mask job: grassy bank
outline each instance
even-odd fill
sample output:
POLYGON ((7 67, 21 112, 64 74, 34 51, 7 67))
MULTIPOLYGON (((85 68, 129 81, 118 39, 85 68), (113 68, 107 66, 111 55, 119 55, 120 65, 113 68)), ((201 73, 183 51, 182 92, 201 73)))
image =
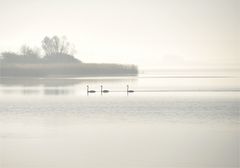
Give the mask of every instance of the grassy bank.
POLYGON ((66 63, 68 64, 59 63, 53 64, 55 63, 47 64, 42 63, 34 64, 4 64, 2 63, 0 67, 0 76, 5 77, 78 77, 99 76, 136 76, 138 73, 138 68, 134 65, 111 64, 106 64, 86 63, 66 63))

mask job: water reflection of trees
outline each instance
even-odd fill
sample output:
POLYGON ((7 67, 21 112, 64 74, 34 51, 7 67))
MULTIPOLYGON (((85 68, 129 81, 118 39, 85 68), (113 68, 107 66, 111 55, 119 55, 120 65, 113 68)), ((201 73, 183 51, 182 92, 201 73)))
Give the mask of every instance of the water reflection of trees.
POLYGON ((44 94, 47 95, 68 95, 73 93, 73 91, 69 89, 61 89, 55 88, 53 89, 44 89, 44 94))
POLYGON ((103 83, 119 83, 124 82, 129 83, 133 82, 137 80, 136 78, 126 78, 122 77, 124 78, 83 78, 79 79, 75 78, 0 78, 0 85, 9 87, 13 86, 32 87, 40 86, 47 87, 70 87, 75 85, 103 83))
POLYGON ((112 77, 114 78, 80 78, 82 79, 76 78, 22 78, 0 78, 0 95, 50 95, 73 95, 78 92, 83 92, 86 85, 93 85, 91 86, 102 85, 107 85, 112 87, 117 86, 122 86, 123 84, 127 84, 132 83, 138 79, 136 78, 127 78, 129 77, 116 78, 112 77))

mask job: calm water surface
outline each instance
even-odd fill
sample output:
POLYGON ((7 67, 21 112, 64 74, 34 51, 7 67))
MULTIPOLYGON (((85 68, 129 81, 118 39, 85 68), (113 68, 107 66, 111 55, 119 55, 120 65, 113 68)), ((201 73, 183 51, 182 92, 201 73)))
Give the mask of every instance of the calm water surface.
POLYGON ((156 168, 165 167, 178 168, 183 167, 196 168, 210 168, 214 167, 235 168, 240 166, 239 120, 240 98, 240 79, 235 76, 218 75, 208 74, 209 76, 199 74, 188 76, 184 74, 170 75, 163 75, 159 73, 142 74, 140 77, 127 77, 52 79, 1 79, 0 86, 0 168, 77 168, 81 167, 88 168, 156 168), (101 84, 112 92, 102 95, 98 93, 86 95, 86 85, 99 92, 101 84), (127 83, 136 92, 126 95, 126 87, 127 83))

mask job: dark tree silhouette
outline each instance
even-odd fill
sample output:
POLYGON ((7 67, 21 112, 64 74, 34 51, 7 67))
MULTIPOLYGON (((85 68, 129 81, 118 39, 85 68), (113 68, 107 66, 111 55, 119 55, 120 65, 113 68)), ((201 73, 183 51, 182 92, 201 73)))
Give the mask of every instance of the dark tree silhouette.
POLYGON ((71 54, 72 52, 70 48, 70 44, 67 40, 66 37, 59 38, 58 36, 54 36, 51 38, 47 36, 42 40, 42 47, 45 53, 44 62, 47 63, 80 63, 81 61, 77 59, 71 54))
POLYGON ((137 67, 133 65, 107 64, 100 64, 82 63, 81 61, 74 57, 71 51, 69 42, 67 42, 66 38, 59 38, 58 36, 54 36, 50 38, 46 36, 42 42, 42 47, 45 53, 44 57, 40 57, 39 51, 31 48, 25 45, 21 49, 19 53, 9 52, 5 52, 1 53, 0 58, 0 76, 27 77, 38 77, 55 76, 59 77, 60 76, 70 77, 77 76, 75 77, 84 76, 108 76, 137 75, 138 71, 137 67))
POLYGON ((64 54, 69 55, 71 51, 70 50, 70 44, 67 40, 66 37, 59 38, 58 36, 54 36, 51 38, 47 36, 42 40, 42 47, 46 55, 46 56, 51 55, 55 55, 59 54, 63 55, 64 54))
POLYGON ((26 45, 23 45, 20 50, 21 54, 24 56, 28 56, 39 57, 40 53, 38 49, 33 49, 26 45))
POLYGON ((22 46, 20 51, 23 58, 23 61, 24 59, 26 63, 36 63, 40 62, 40 54, 38 49, 33 49, 25 45, 23 46, 22 46))
POLYGON ((2 61, 2 62, 7 63, 11 63, 22 62, 22 61, 21 57, 17 54, 13 52, 3 52, 1 53, 2 61))

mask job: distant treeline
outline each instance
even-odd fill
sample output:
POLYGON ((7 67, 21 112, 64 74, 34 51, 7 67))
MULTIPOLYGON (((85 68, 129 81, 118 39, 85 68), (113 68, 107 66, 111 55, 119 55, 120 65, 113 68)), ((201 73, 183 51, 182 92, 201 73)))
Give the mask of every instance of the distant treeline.
POLYGON ((59 76, 64 76, 68 77, 75 76, 113 76, 138 75, 138 68, 134 65, 107 64, 103 64, 83 63, 77 59, 73 56, 74 50, 66 40, 65 38, 60 38, 55 36, 51 38, 45 37, 42 42, 42 48, 45 54, 44 56, 40 56, 40 49, 33 49, 27 46, 23 46, 20 51, 20 53, 9 52, 5 52, 1 53, 0 62, 0 76, 26 77, 36 77, 59 76))
POLYGON ((3 76, 22 77, 20 76, 29 77, 80 77, 85 76, 83 77, 92 76, 130 76, 137 75, 138 73, 137 67, 133 65, 108 64, 100 64, 78 63, 58 64, 54 63, 52 64, 1 64, 0 69, 0 75, 3 76))

